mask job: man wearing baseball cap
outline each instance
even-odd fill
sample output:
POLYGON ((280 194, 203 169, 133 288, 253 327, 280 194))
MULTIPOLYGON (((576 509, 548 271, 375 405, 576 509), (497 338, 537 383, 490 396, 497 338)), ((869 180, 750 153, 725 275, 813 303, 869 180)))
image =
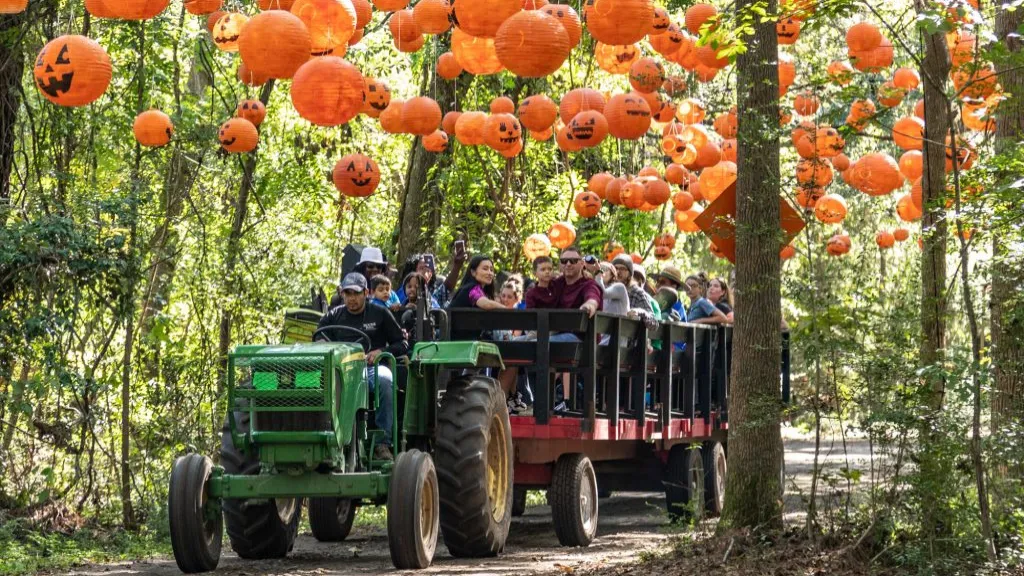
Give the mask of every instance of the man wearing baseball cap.
POLYGON ((671 265, 666 267, 659 273, 651 276, 656 280, 658 291, 665 287, 675 291, 677 297, 675 302, 672 306, 672 310, 677 312, 682 321, 686 321, 686 312, 681 301, 678 297, 678 291, 683 287, 684 283, 680 270, 676 267, 671 265))
MULTIPOLYGON (((366 373, 371 393, 375 393, 375 384, 380 386, 380 405, 376 413, 375 422, 378 428, 384 431, 384 441, 375 447, 374 456, 378 459, 393 459, 390 447, 392 440, 394 412, 393 405, 393 375, 387 366, 372 367, 380 352, 388 352, 397 358, 408 354, 409 346, 399 325, 389 310, 381 306, 367 305, 368 292, 366 279, 361 273, 353 272, 345 276, 340 287, 343 297, 343 304, 332 309, 320 319, 318 328, 337 326, 353 328, 364 333, 369 337, 370 345, 366 352, 367 368, 366 373)), ((328 337, 342 341, 354 341, 357 334, 344 330, 327 330, 324 334, 328 337)))

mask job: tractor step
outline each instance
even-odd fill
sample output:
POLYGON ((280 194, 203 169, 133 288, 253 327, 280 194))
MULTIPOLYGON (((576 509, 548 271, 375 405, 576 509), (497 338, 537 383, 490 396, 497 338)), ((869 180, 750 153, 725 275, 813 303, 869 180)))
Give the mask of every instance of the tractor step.
POLYGON ((215 498, 234 499, 303 498, 314 497, 335 497, 351 499, 378 499, 387 496, 390 477, 390 466, 382 471, 359 473, 326 473, 308 472, 297 474, 282 473, 251 475, 225 475, 223 469, 218 467, 214 471, 210 481, 210 495, 215 498))

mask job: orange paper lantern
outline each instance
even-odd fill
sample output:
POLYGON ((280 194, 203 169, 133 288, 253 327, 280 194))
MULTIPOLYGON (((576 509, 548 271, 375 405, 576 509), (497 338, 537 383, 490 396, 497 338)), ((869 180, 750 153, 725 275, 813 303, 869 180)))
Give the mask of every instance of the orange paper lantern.
POLYGON ((499 60, 503 66, 516 75, 527 78, 537 78, 547 76, 558 70, 568 57, 572 46, 566 30, 556 18, 538 10, 519 11, 504 21, 498 30, 495 39, 495 49, 499 60))
POLYGON ((567 126, 570 139, 583 148, 589 148, 599 145, 605 138, 609 131, 608 122, 603 113, 593 110, 586 110, 577 114, 567 126))
POLYGON ((403 110, 403 125, 406 132, 416 135, 425 136, 434 132, 439 128, 442 120, 442 113, 440 107, 434 99, 423 96, 419 96, 406 101, 403 110))
POLYGON ((336 126, 346 123, 357 115, 363 107, 363 78, 358 68, 341 58, 334 55, 310 60, 295 72, 291 90, 292 103, 300 116, 314 124, 321 126, 336 126))
POLYGON ((713 5, 705 3, 697 3, 687 9, 685 13, 685 24, 690 33, 695 35, 699 35, 702 27, 708 20, 716 17, 718 13, 716 8, 713 5))
POLYGON ((379 118, 382 112, 387 109, 391 102, 391 91, 387 84, 382 81, 370 78, 364 78, 362 112, 373 118, 379 118))
POLYGON ((250 152, 256 148, 259 140, 259 134, 257 129, 250 121, 240 118, 233 118, 222 124, 218 133, 218 139, 222 147, 227 151, 231 153, 243 153, 250 152))
POLYGON ((452 52, 447 52, 438 57, 437 68, 438 75, 447 80, 453 80, 463 73, 463 68, 452 52))
POLYGON ((584 17, 589 31, 596 40, 609 44, 620 45, 635 43, 645 37, 651 30, 654 18, 654 7, 651 0, 587 0, 583 8, 584 17))
POLYGON ((587 190, 579 193, 575 196, 573 204, 576 212, 580 216, 584 218, 593 218, 599 214, 602 206, 601 197, 591 191, 587 190))
POLYGON ((558 116, 558 108, 550 98, 543 94, 539 94, 528 97, 521 102, 519 106, 518 115, 521 122, 524 127, 532 131, 542 131, 551 127, 554 123, 558 116))
POLYGON ((357 18, 355 9, 350 0, 296 0, 291 7, 291 13, 297 16, 305 25, 310 36, 311 44, 311 52, 316 55, 326 55, 333 54, 336 49, 347 47, 349 39, 353 36, 357 28, 356 24, 357 18))
POLYGON ((925 128, 924 121, 914 116, 900 118, 893 126, 892 132, 894 143, 904 150, 919 150, 923 148, 924 128, 925 128))
POLYGON ((659 62, 652 58, 646 57, 639 59, 631 65, 629 73, 629 80, 631 85, 637 92, 650 93, 657 91, 665 81, 665 73, 664 68, 659 62))
POLYGON ((140 145, 147 147, 162 147, 169 143, 174 133, 174 128, 171 119, 164 113, 158 110, 149 110, 138 115, 134 121, 133 130, 136 139, 140 145))
POLYGON ((381 176, 379 168, 375 161, 363 154, 348 154, 340 159, 333 169, 332 179, 337 189, 348 197, 367 197, 373 194, 379 184, 381 176))
POLYGON ((509 18, 522 10, 521 0, 466 0, 455 3, 454 12, 459 29, 471 36, 483 38, 494 38, 501 25, 509 18))
POLYGON ((414 21, 424 34, 441 34, 447 32, 451 26, 452 7, 448 0, 420 0, 414 7, 413 11, 414 21))
MULTIPOLYGON (((197 15, 206 15, 219 10, 222 6, 222 0, 185 0, 183 3, 185 8, 190 14, 197 15)), ((27 0, 21 0, 22 5, 27 5, 27 0)), ((15 4, 19 3, 15 0, 15 4)))
POLYGON ((447 147, 449 139, 446 133, 440 130, 437 130, 432 133, 423 137, 422 142, 423 148, 429 152, 438 153, 444 152, 447 147))
POLYGON ((475 37, 463 32, 461 28, 454 28, 451 39, 452 51, 458 63, 464 70, 476 75, 485 75, 494 74, 503 70, 503 66, 497 55, 493 38, 475 37))
POLYGON ((84 36, 74 35, 67 35, 56 38, 45 45, 36 58, 33 71, 36 86, 44 97, 51 102, 65 107, 77 107, 84 106, 98 99, 106 90, 112 78, 112 66, 108 55, 98 43, 84 36))
POLYGON ((394 134, 404 133, 404 122, 403 113, 405 101, 392 99, 389 105, 379 116, 381 128, 386 132, 394 134))
POLYGON ((248 17, 243 14, 234 12, 230 12, 222 15, 216 22, 211 30, 211 34, 214 44, 221 50, 227 52, 237 52, 239 40, 241 32, 249 21, 248 17))
POLYGON ((236 117, 242 118, 247 120, 257 127, 261 125, 266 118, 267 112, 266 106, 260 100, 252 99, 248 99, 240 102, 236 109, 236 117))
POLYGON ((651 112, 647 101, 637 93, 614 95, 604 107, 604 114, 607 120, 610 134, 617 139, 634 140, 641 138, 650 129, 651 121, 651 112))
POLYGON ((311 38, 302 20, 289 12, 281 10, 272 10, 256 14, 243 29, 239 44, 239 52, 244 63, 255 74, 280 79, 291 78, 308 61, 312 48, 311 38))
POLYGON ((457 121, 455 127, 456 137, 462 145, 471 146, 484 144, 484 127, 488 119, 486 114, 476 111, 471 111, 462 114, 457 121))
POLYGON ((557 222, 551 226, 547 234, 551 242, 552 246, 561 250, 569 247, 576 241, 576 231, 573 225, 569 222, 557 222))
POLYGON ((567 124, 573 120, 577 114, 583 111, 592 111, 603 112, 605 105, 605 97, 599 92, 590 88, 577 88, 566 93, 563 97, 559 105, 559 114, 563 122, 567 124))
POLYGON ((450 136, 455 136, 456 126, 458 120, 463 113, 459 111, 451 111, 446 113, 442 120, 442 130, 450 136))
POLYGON ((564 4, 548 4, 541 10, 545 13, 557 19, 567 33, 571 47, 575 47, 579 44, 582 34, 582 26, 580 18, 578 14, 571 6, 564 4))

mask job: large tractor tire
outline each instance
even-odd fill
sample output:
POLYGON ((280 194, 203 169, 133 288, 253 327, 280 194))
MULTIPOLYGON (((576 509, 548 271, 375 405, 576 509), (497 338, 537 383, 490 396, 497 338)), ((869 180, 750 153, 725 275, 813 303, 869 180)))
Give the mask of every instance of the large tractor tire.
POLYGON ((598 523, 598 492, 596 474, 591 461, 584 454, 566 454, 561 456, 555 465, 550 489, 552 514, 556 535, 561 545, 571 547, 586 547, 591 543, 596 535, 598 523))
POLYGON ((720 516, 724 508, 727 471, 727 463, 725 451, 721 443, 712 441, 705 442, 702 448, 703 461, 706 510, 709 516, 715 517, 720 516))
POLYGON ((704 473, 701 449, 683 444, 677 444, 671 448, 665 472, 666 504, 669 516, 674 521, 684 521, 703 518, 705 505, 704 473))
POLYGON ((390 479, 387 510, 387 525, 390 555, 395 569, 426 569, 431 563, 435 554, 439 531, 439 494, 436 470, 429 454, 413 449, 400 453, 390 479))
POLYGON ((352 499, 332 497, 309 498, 308 508, 310 528, 314 537, 320 542, 343 542, 350 533, 355 517, 357 507, 352 499))
MULTIPOLYGON (((222 506, 226 526, 232 549, 243 559, 269 559, 285 557, 292 549, 297 535, 302 507, 302 498, 259 500, 224 499, 222 506)), ((244 454, 234 446, 229 428, 226 423, 222 433, 220 464, 228 475, 258 475, 260 470, 260 463, 256 454, 244 454)), ((249 414, 236 412, 235 416, 239 431, 244 433, 249 427, 249 414)))
POLYGON ((445 543, 454 557, 490 557, 501 552, 508 536, 513 506, 513 470, 511 430, 505 396, 495 379, 474 375, 457 379, 449 383, 438 412, 438 429, 435 450, 435 460, 440 488, 440 522, 445 543))
POLYGON ((185 573, 199 573, 213 570, 218 566, 222 545, 223 517, 216 503, 208 501, 208 483, 213 471, 213 463, 208 457, 192 454, 176 459, 171 472, 168 501, 170 531, 173 553, 179 569, 185 573))

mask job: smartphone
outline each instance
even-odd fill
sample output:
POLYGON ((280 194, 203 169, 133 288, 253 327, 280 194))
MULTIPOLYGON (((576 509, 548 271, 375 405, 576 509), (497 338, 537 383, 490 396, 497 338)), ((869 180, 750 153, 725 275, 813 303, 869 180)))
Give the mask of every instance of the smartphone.
POLYGON ((436 272, 434 254, 424 254, 422 257, 424 262, 431 271, 436 272))
POLYGON ((465 240, 455 240, 454 246, 454 250, 455 254, 460 255, 465 255, 466 249, 465 240))

